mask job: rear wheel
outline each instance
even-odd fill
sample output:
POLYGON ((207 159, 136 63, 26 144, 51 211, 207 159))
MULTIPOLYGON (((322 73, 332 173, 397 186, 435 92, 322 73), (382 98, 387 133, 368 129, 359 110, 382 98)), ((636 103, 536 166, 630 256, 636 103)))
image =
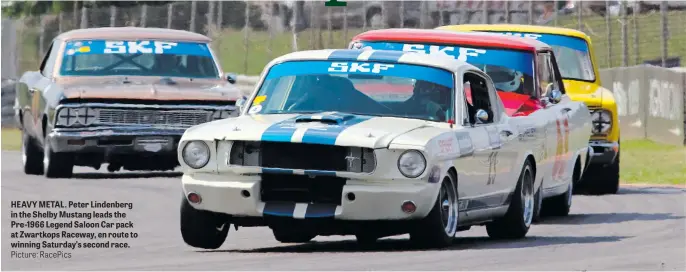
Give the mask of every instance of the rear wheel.
POLYGON ((34 140, 26 131, 22 129, 22 160, 24 173, 30 175, 39 175, 43 174, 43 156, 42 151, 37 145, 34 140))
POLYGON ((434 206, 430 212, 425 218, 418 222, 419 224, 410 233, 410 240, 416 245, 422 247, 430 247, 435 248, 448 246, 452 244, 452 240, 457 231, 458 219, 458 195, 455 184, 457 184, 452 175, 448 175, 443 180, 434 206))
POLYGON ((229 232, 230 226, 225 215, 215 213, 196 209, 189 204, 185 197, 182 197, 180 212, 180 229, 182 237, 185 243, 193 247, 207 249, 218 249, 224 242, 229 232))
POLYGON ((533 219, 535 202, 534 191, 534 175, 530 161, 527 160, 523 168, 511 202, 507 213, 502 217, 486 225, 487 232, 490 237, 496 239, 516 239, 525 237, 529 229, 533 219))
POLYGON ((578 181, 580 176, 581 170, 581 165, 579 160, 576 160, 575 166, 571 181, 570 181, 566 191, 563 194, 555 196, 545 200, 542 211, 542 216, 567 216, 571 209, 574 186, 578 181))

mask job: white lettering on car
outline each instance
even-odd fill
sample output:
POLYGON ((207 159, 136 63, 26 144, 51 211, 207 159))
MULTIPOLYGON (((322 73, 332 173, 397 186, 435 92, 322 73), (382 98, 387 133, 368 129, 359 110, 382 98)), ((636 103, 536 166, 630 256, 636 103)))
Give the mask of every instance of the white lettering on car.
POLYGON ((469 57, 478 57, 479 55, 486 54, 487 50, 464 47, 457 47, 458 56, 456 58, 453 53, 456 51, 456 47, 452 46, 439 46, 433 45, 427 46, 419 44, 404 44, 402 50, 408 52, 414 52, 424 54, 437 55, 444 56, 448 56, 461 61, 467 61, 469 57), (452 55, 448 53, 452 51, 452 55))
POLYGON ((120 41, 105 41, 105 48, 103 52, 107 54, 120 54, 129 53, 133 54, 138 53, 148 53, 163 54, 165 50, 171 49, 179 43, 171 42, 167 42, 155 41, 152 43, 152 47, 150 47, 151 43, 150 41, 146 41, 136 42, 132 41, 128 42, 120 41))
POLYGON ((377 74, 384 70, 387 70, 394 67, 396 65, 390 64, 373 63, 343 62, 332 62, 329 68, 328 67, 328 72, 341 72, 346 73, 344 72, 357 73, 355 72, 364 73, 369 73, 369 72, 377 74))

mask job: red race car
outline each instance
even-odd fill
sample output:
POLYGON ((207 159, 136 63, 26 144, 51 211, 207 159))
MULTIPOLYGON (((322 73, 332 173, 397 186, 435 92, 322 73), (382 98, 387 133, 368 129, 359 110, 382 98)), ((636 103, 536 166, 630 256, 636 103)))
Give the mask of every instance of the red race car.
MULTIPOLYGON (((547 44, 533 40, 488 33, 462 33, 450 31, 414 29, 385 29, 365 32, 354 37, 348 48, 353 49, 374 49, 412 51, 425 54, 444 54, 449 57, 465 61, 482 69, 491 77, 509 116, 524 116, 545 107, 540 98, 545 97, 547 89, 554 88, 564 93, 563 86, 557 82, 560 78, 559 73, 555 64, 552 50, 547 44)), ((361 84, 355 87, 369 95, 384 95, 400 98, 412 96, 412 87, 407 85, 400 85, 396 87, 383 86, 383 94, 378 87, 361 84)), ((467 100, 471 98, 468 87, 465 87, 467 100)))

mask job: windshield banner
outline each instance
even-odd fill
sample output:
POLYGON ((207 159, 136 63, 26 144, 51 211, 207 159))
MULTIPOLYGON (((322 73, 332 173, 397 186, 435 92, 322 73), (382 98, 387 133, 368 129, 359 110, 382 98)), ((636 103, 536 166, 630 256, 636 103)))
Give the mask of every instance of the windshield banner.
POLYGON ((184 42, 150 41, 117 41, 92 40, 88 41, 77 41, 67 42, 64 54, 68 56, 73 55, 104 54, 167 54, 180 55, 203 56, 211 56, 208 46, 204 43, 184 42))
POLYGON ((361 41, 363 49, 388 50, 411 52, 415 52, 423 54, 438 54, 447 56, 458 60, 467 62, 480 68, 483 65, 492 65, 505 67, 531 75, 533 74, 533 59, 532 54, 521 51, 497 49, 482 49, 454 46, 422 44, 413 44, 382 42, 367 42, 361 41))
POLYGON ((368 62, 352 61, 292 61, 275 65, 269 71, 265 79, 267 80, 287 76, 327 74, 341 74, 350 75, 357 74, 361 75, 388 76, 407 78, 426 81, 452 88, 453 88, 453 80, 452 73, 438 68, 406 64, 394 63, 368 62))
POLYGON ((567 47, 579 51, 584 52, 588 52, 588 48, 585 41, 583 39, 567 36, 562 35, 546 34, 534 33, 512 32, 501 32, 489 31, 489 32, 511 36, 533 39, 537 40, 552 46, 558 46, 567 47))

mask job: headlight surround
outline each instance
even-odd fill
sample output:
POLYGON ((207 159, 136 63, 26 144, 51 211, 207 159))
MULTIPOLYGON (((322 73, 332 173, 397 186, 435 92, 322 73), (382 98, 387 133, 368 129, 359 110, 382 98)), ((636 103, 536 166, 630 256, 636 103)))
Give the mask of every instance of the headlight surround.
POLYGON ((593 134, 607 134, 610 130, 612 126, 612 116, 610 111, 604 110, 597 110, 592 112, 592 121, 593 125, 592 130, 593 134))
POLYGON ((91 125, 97 122, 99 117, 99 111, 100 110, 86 107, 65 107, 60 109, 57 113, 56 120, 56 125, 63 126, 74 126, 78 125, 85 126, 91 125))
POLYGON ((210 157, 210 150, 208 145, 203 141, 189 141, 183 148, 182 153, 182 157, 185 164, 194 169, 199 169, 207 165, 209 161, 210 157))
POLYGON ((415 178, 420 176, 425 170, 427 165, 426 160, 424 156, 420 151, 414 150, 407 150, 401 154, 397 162, 399 171, 406 177, 411 178, 415 178))

